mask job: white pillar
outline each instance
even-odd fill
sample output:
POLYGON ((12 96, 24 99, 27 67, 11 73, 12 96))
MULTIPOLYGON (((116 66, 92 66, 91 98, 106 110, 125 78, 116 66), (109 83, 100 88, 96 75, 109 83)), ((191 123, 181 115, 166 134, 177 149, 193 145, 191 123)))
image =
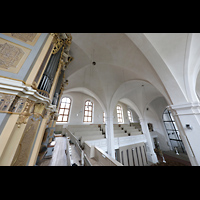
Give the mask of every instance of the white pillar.
POLYGON ((200 166, 200 103, 198 102, 196 103, 190 103, 179 105, 174 105, 168 106, 168 108, 171 112, 178 127, 180 135, 186 149, 188 157, 189 157, 190 161, 193 166, 200 166))
POLYGON ((113 120, 114 116, 113 115, 111 116, 107 116, 106 119, 105 131, 107 140, 107 150, 109 155, 115 159, 115 155, 114 140, 114 135, 113 120))
POLYGON ((153 143, 152 142, 150 133, 148 127, 146 120, 143 118, 139 118, 143 134, 146 136, 148 146, 147 147, 147 157, 149 161, 153 163, 157 163, 158 161, 157 156, 154 151, 153 147, 153 143))

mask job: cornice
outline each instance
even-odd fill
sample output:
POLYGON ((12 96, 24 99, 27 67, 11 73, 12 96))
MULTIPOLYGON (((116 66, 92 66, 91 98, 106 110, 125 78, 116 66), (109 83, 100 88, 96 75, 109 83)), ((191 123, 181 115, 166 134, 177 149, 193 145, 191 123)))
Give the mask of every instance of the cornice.
POLYGON ((47 105, 46 106, 47 108, 50 104, 51 106, 51 99, 48 98, 41 95, 34 89, 30 86, 28 86, 23 82, 19 80, 13 80, 8 78, 2 77, 0 77, 0 93, 15 95, 19 96, 20 97, 27 98, 38 103, 41 102, 47 105))

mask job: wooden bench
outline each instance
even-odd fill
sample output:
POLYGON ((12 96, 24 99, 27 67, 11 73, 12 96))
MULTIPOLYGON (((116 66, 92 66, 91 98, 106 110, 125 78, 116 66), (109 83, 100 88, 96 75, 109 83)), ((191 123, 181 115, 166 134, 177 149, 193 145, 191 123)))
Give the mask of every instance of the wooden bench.
POLYGON ((81 135, 79 136, 92 135, 102 135, 102 132, 100 131, 81 131, 77 132, 72 133, 76 136, 81 135))
POLYGON ((135 131, 130 133, 131 136, 135 135, 139 135, 143 134, 139 131, 135 131))
POLYGON ((81 136, 80 144, 83 146, 83 144, 85 141, 94 140, 103 139, 104 137, 104 135, 94 135, 90 136, 81 136))
POLYGON ((117 133, 119 134, 114 134, 114 137, 125 137, 129 135, 126 133, 117 133))
POLYGON ((102 132, 100 131, 87 131, 83 132, 77 132, 73 133, 74 135, 77 139, 78 140, 83 136, 91 136, 98 135, 102 135, 102 132))
POLYGON ((70 130, 73 134, 74 132, 87 131, 98 131, 101 129, 97 127, 84 127, 82 128, 71 128, 67 129, 70 130))
POLYGON ((124 130, 114 130, 114 134, 123 133, 125 133, 124 130))
POLYGON ((68 125, 68 127, 66 127, 67 129, 76 128, 87 128, 85 127, 95 128, 99 126, 96 124, 92 124, 90 125, 68 125))

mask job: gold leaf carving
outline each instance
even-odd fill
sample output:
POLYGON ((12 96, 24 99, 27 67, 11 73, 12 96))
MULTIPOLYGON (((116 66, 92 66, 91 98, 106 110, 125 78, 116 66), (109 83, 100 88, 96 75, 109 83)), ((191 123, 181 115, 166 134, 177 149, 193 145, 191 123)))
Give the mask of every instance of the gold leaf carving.
POLYGON ((28 99, 25 103, 24 109, 20 115, 19 114, 19 118, 16 124, 18 124, 18 128, 20 128, 20 125, 23 124, 21 123, 26 124, 26 122, 27 118, 31 115, 30 110, 32 107, 34 103, 33 101, 29 100, 28 99))

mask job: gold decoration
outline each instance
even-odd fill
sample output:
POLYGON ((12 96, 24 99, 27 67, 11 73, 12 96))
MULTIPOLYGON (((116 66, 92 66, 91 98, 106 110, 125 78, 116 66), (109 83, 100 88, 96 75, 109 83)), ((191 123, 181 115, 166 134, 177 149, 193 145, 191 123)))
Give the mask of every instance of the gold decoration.
POLYGON ((37 83, 34 81, 31 86, 32 86, 33 89, 37 90, 37 83))
POLYGON ((21 123, 26 124, 26 121, 29 116, 31 116, 30 110, 33 105, 33 101, 32 101, 28 99, 25 103, 24 109, 20 115, 19 114, 19 118, 17 122, 15 123, 18 124, 18 127, 19 129, 21 124, 23 124, 21 123))
POLYGON ((58 34, 55 34, 54 39, 55 37, 54 42, 54 47, 52 51, 52 54, 56 54, 60 49, 63 45, 64 43, 64 41, 58 37, 58 34))
POLYGON ((43 119, 43 115, 42 115, 45 108, 45 105, 42 103, 37 103, 36 105, 35 103, 34 110, 34 116, 36 119, 40 117, 41 115, 43 119))
POLYGON ((68 38, 65 40, 65 44, 70 46, 72 42, 72 36, 70 35, 66 37, 68 38))
POLYGON ((73 61, 74 58, 71 56, 69 56, 68 59, 68 64, 73 61))
POLYGON ((37 89, 38 93, 45 97, 49 98, 49 93, 47 91, 43 90, 37 89))
POLYGON ((54 37, 56 34, 57 33, 50 33, 50 35, 54 37))

